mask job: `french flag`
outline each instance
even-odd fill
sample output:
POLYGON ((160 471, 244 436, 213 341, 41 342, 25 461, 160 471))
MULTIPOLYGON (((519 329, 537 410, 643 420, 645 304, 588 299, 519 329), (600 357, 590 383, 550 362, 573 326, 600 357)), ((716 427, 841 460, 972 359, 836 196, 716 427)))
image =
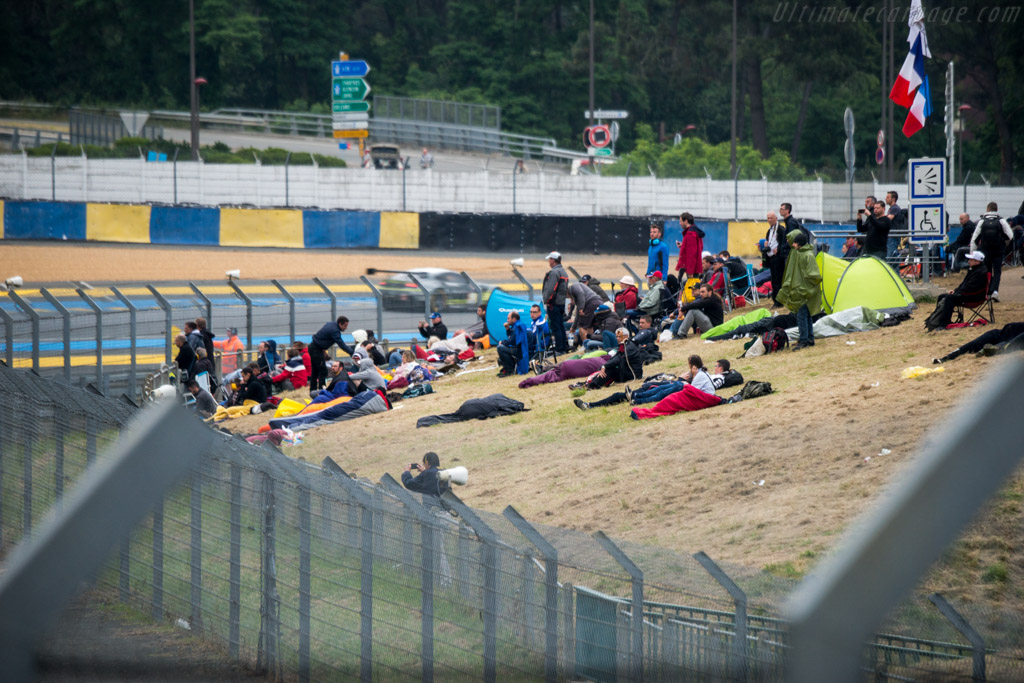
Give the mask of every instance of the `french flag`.
POLYGON ((902 129, 904 135, 909 138, 919 131, 924 127, 925 121, 932 112, 930 100, 930 89, 927 76, 924 76, 923 80, 915 95, 906 119, 902 129))
POLYGON ((912 107, 915 97, 915 91, 921 86, 925 79, 924 64, 924 57, 922 47, 922 33, 919 32, 902 66, 890 93, 889 97, 893 102, 902 107, 908 108, 912 107))

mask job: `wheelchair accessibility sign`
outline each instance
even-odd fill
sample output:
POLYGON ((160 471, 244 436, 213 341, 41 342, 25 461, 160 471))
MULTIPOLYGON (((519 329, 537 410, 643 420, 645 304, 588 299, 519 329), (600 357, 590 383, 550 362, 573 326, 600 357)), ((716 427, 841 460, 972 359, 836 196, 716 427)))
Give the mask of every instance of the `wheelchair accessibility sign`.
POLYGON ((932 203, 930 204, 913 204, 910 208, 909 214, 910 242, 915 243, 921 243, 944 242, 946 235, 945 214, 944 203, 932 203))

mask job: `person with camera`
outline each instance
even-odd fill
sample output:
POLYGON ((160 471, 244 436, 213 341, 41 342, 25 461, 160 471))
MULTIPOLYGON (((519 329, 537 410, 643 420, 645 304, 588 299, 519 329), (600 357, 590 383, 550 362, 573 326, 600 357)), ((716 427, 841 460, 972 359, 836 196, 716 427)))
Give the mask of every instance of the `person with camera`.
POLYGON ((857 232, 865 234, 865 241, 862 255, 874 256, 884 261, 888 252, 888 246, 889 234, 892 227, 891 220, 885 213, 885 203, 876 201, 872 209, 873 214, 869 215, 865 209, 858 209, 857 232))
POLYGON ((421 463, 412 463, 406 466, 401 476, 402 483, 408 490, 426 495, 438 497, 450 487, 449 482, 440 480, 439 471, 439 456, 434 452, 426 452, 421 463), (411 474, 414 469, 418 473, 415 475, 411 474))

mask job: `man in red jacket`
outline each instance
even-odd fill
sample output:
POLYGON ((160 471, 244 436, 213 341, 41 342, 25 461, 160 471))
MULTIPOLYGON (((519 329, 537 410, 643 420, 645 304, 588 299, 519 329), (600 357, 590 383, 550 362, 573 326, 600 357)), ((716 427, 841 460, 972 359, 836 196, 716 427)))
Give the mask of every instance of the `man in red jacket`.
POLYGON ((693 216, 689 212, 685 212, 680 215, 680 222, 682 230, 682 240, 676 243, 680 249, 679 256, 676 266, 680 283, 685 283, 687 277, 699 277, 702 271, 701 260, 703 249, 703 233, 695 225, 693 216))

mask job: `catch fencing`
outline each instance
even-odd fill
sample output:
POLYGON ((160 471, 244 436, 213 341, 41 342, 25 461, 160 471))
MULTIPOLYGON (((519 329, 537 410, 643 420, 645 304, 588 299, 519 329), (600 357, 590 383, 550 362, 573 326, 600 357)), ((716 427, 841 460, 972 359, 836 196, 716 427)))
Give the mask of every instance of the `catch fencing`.
MULTIPOLYGON (((174 623, 222 648, 225 656, 247 662, 281 679, 303 681, 334 678, 520 680, 784 680, 788 635, 778 608, 795 584, 760 571, 720 566, 702 552, 689 557, 664 549, 528 523, 510 506, 501 515, 471 509, 450 493, 441 500, 409 493, 386 474, 378 484, 349 476, 329 457, 319 468, 290 458, 272 447, 255 447, 238 438, 218 434, 187 481, 159 498, 150 514, 118 548, 96 580, 98 587, 160 622, 174 623)), ((70 490, 119 438, 139 410, 129 404, 0 366, 0 557, 19 541, 29 540, 43 515, 60 506, 70 490)), ((928 601, 917 599, 896 606, 884 632, 863 647, 862 668, 868 675, 905 681, 920 678, 1018 680, 1021 676, 1020 615, 957 605, 977 630, 974 645, 966 644, 928 601)), ((102 537, 103 519, 95 519, 96 538, 102 537)))
MULTIPOLYGON (((91 159, 84 157, 32 158, 25 155, 0 155, 0 198, 75 201, 253 206, 258 207, 310 207, 357 210, 480 213, 521 213, 572 216, 676 216, 684 210, 707 219, 764 220, 767 211, 778 211, 781 202, 792 203, 794 214, 804 221, 842 222, 852 220, 866 195, 884 196, 886 190, 897 190, 902 198, 908 196, 905 183, 856 183, 852 185, 812 181, 796 182, 661 178, 648 175, 617 177, 590 175, 575 176, 540 172, 513 173, 514 162, 509 158, 507 170, 451 173, 365 169, 219 164, 185 161, 149 162, 144 159, 91 159)), ((951 187, 946 205, 954 223, 960 211, 979 216, 989 201, 997 201, 1006 215, 1013 215, 1021 201, 1019 187, 992 187, 988 184, 951 187)))

